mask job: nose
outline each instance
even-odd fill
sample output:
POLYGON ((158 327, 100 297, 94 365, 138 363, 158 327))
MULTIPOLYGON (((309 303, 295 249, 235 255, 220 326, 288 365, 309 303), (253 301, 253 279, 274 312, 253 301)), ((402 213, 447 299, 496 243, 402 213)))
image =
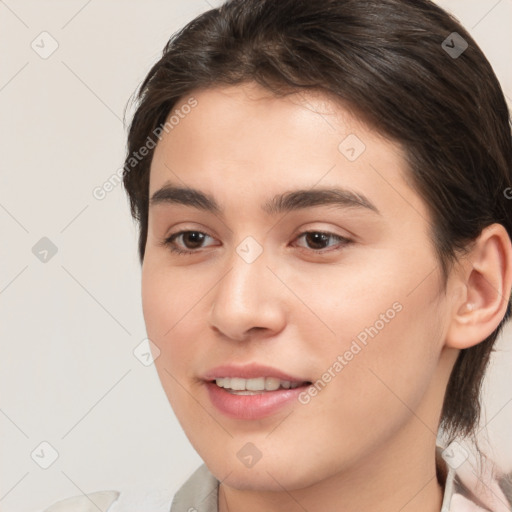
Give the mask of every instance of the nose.
POLYGON ((248 263, 235 252, 228 262, 228 269, 212 291, 212 301, 209 322, 212 329, 232 340, 244 341, 253 336, 273 336, 282 330, 286 322, 286 289, 270 268, 264 251, 255 261, 248 263))

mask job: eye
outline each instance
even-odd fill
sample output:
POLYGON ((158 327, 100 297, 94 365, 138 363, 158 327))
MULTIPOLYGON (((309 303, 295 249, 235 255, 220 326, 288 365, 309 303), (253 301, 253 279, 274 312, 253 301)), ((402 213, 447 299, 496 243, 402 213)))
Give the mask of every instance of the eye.
MULTIPOLYGON (((304 239, 308 247, 298 246, 311 252, 322 254, 336 250, 340 250, 345 246, 351 243, 352 240, 330 232, 314 231, 307 231, 300 234, 295 240, 299 240, 304 239), (333 245, 341 246, 336 249, 324 250, 333 245), (338 243, 333 244, 329 244, 329 240, 333 240, 338 243)), ((184 230, 172 234, 163 240, 161 244, 169 248, 170 251, 176 254, 184 255, 200 252, 197 250, 206 247, 202 244, 208 238, 214 239, 204 232, 192 230, 184 230), (181 248, 177 242, 181 240, 181 248)))
POLYGON ((175 233, 164 239, 162 244, 170 249, 171 252, 179 254, 191 254, 199 251, 195 249, 203 248, 202 244, 206 238, 212 238, 204 232, 190 230, 186 231, 180 231, 175 233), (180 239, 185 246, 184 249, 179 247, 175 242, 180 239))
POLYGON ((307 247, 315 253, 322 253, 331 252, 332 250, 326 251, 324 249, 333 245, 341 246, 334 250, 339 250, 353 241, 345 237, 328 232, 316 231, 307 231, 300 234, 296 239, 297 240, 304 239, 309 247, 307 247), (334 240, 338 242, 334 244, 329 244, 329 240, 334 240))

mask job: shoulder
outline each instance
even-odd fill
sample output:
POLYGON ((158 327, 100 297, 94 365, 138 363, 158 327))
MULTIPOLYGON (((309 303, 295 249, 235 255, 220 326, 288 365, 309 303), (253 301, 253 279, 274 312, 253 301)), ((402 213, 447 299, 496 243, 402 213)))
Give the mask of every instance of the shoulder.
POLYGON ((439 447, 436 448, 436 462, 438 473, 445 491, 443 499, 442 512, 512 512, 512 475, 503 473, 491 459, 486 459, 480 468, 476 461, 475 455, 468 446, 464 446, 455 441, 443 450, 439 447))
POLYGON ((185 482, 174 496, 170 512, 190 512, 194 510, 202 512, 217 512, 218 488, 219 482, 209 470, 205 464, 201 464, 185 482))
POLYGON ((211 474, 206 465, 202 463, 178 490, 175 494, 166 486, 150 489, 136 485, 122 486, 121 491, 116 490, 100 491, 61 500, 44 509, 42 512, 99 512, 138 512, 142 510, 150 510, 154 512, 189 512, 194 509, 201 512, 217 512, 217 504, 218 480, 211 474))
POLYGON ((99 491, 83 495, 72 497, 59 501, 44 509, 44 512, 96 512, 100 510, 107 512, 110 507, 118 498, 120 493, 117 491, 99 491))

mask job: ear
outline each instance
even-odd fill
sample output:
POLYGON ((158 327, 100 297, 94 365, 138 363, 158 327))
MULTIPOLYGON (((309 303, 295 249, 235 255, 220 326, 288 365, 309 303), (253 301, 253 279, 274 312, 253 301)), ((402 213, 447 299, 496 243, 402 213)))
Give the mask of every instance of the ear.
POLYGON ((500 224, 493 224, 483 229, 474 243, 469 253, 461 257, 458 268, 453 278, 452 286, 455 291, 451 319, 445 343, 449 347, 460 349, 468 348, 477 344, 486 339, 498 326, 505 315, 510 298, 512 285, 512 243, 504 226, 500 224))

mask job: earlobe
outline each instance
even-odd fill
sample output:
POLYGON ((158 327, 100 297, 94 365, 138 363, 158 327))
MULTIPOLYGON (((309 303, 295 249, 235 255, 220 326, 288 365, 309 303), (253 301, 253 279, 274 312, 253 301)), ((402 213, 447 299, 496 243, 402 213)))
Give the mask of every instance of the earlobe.
POLYGON ((460 272, 457 276, 457 281, 456 285, 465 289, 465 294, 459 294, 459 299, 452 304, 454 312, 451 319, 446 339, 446 346, 459 349, 465 349, 480 343, 496 330, 505 315, 510 298, 512 283, 512 245, 506 229, 500 224, 492 224, 484 229, 474 243, 469 253, 461 258, 460 272))

